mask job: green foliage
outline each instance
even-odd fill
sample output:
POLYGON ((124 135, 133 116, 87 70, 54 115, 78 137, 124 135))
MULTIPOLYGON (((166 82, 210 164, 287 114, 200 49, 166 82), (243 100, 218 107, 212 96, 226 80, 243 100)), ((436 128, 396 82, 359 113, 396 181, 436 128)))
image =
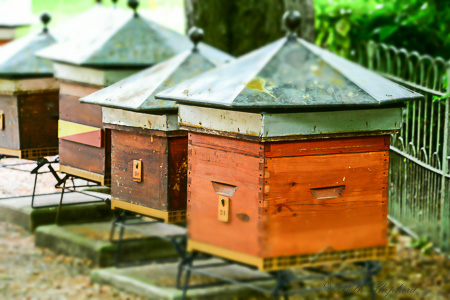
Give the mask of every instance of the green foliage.
POLYGON ((421 238, 411 240, 410 247, 420 250, 423 254, 428 255, 432 254, 433 244, 428 241, 427 238, 423 237, 419 237, 421 238))
POLYGON ((381 42, 425 54, 429 54, 433 56, 440 56, 446 59, 450 59, 450 1, 432 0, 425 1, 421 0, 315 0, 316 26, 316 43, 338 53, 348 55, 353 47, 362 42, 372 41, 381 42))

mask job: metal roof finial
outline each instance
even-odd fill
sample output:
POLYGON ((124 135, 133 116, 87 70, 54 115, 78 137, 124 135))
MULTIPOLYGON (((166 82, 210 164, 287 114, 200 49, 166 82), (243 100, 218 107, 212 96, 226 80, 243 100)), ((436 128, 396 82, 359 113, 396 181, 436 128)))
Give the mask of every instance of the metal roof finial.
POLYGON ((293 39, 297 38, 297 35, 296 31, 299 26, 301 22, 301 15, 299 11, 295 10, 293 11, 286 11, 283 16, 283 21, 288 31, 288 37, 289 39, 293 39))
POLYGON ((128 0, 128 6, 132 9, 134 10, 134 16, 137 17, 139 16, 137 12, 137 9, 139 5, 139 0, 128 0))
POLYGON ((51 15, 47 12, 45 12, 41 14, 40 18, 44 26, 43 31, 43 33, 48 33, 48 23, 50 22, 51 18, 51 15))
POLYGON ((191 27, 188 32, 188 35, 190 39, 194 45, 193 51, 195 52, 199 49, 197 47, 198 43, 202 41, 204 36, 204 30, 201 28, 197 27, 193 26, 195 27, 191 27))

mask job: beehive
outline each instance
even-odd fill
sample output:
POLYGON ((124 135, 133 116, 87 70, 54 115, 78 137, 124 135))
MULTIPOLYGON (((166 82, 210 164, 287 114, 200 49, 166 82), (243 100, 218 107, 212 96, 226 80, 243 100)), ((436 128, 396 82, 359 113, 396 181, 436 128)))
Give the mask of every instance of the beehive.
POLYGON ((179 120, 181 128, 189 130, 188 167, 188 250, 209 253, 255 266, 262 270, 273 270, 305 265, 346 260, 365 260, 388 257, 394 253, 387 243, 387 226, 389 151, 390 135, 401 128, 402 114, 399 104, 408 99, 417 99, 421 96, 327 51, 296 37, 294 32, 300 21, 297 13, 286 14, 286 24, 290 31, 288 36, 246 55, 227 65, 213 70, 158 94, 157 98, 177 101, 179 105, 179 120))
POLYGON ((162 219, 167 222, 176 222, 185 221, 186 212, 187 166, 187 132, 179 130, 176 105, 174 101, 155 100, 154 95, 160 91, 222 64, 232 59, 229 55, 203 44, 197 45, 203 34, 200 29, 193 28, 189 34, 195 45, 192 50, 187 50, 170 59, 138 73, 117 83, 81 99, 82 103, 95 104, 103 106, 103 126, 111 131, 111 167, 112 173, 111 182, 112 208, 124 209, 148 216, 162 219))
MULTIPOLYGON (((58 110, 58 85, 52 74, 51 62, 45 59, 35 57, 33 53, 56 42, 45 26, 43 31, 14 41, 0 48, 0 154, 27 159, 34 159, 45 156, 57 154, 58 148, 57 130, 58 110)), ((45 14, 41 17, 45 24, 49 22, 49 15, 45 14)))
POLYGON ((60 172, 108 185, 110 181, 110 159, 111 131, 103 126, 102 117, 102 108, 96 105, 79 103, 79 99, 114 83, 137 72, 142 69, 167 59, 188 48, 188 43, 184 37, 152 22, 136 13, 138 1, 129 1, 130 5, 136 12, 128 14, 113 14, 105 15, 103 20, 97 20, 97 27, 76 39, 57 44, 42 51, 38 55, 50 59, 54 62, 55 76, 61 81, 60 90, 59 149, 60 159, 60 172))
POLYGON ((3 1, 0 4, 0 46, 5 44, 17 38, 17 29, 28 26, 33 23, 34 17, 31 12, 31 0, 20 0, 20 4, 18 0, 10 0, 8 1, 3 1))

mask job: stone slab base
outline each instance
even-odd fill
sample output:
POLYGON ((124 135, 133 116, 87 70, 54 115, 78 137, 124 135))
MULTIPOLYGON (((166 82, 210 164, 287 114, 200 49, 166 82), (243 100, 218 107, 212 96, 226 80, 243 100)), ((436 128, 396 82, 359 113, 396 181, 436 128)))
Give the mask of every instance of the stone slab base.
MULTIPOLYGON (((169 300, 181 299, 182 291, 176 288, 176 278, 178 263, 168 263, 166 264, 157 264, 128 268, 115 268, 99 269, 91 271, 91 280, 96 283, 109 285, 122 290, 154 300, 159 299, 169 300)), ((188 299, 193 300, 218 300, 273 299, 261 293, 240 286, 227 284, 217 285, 199 288, 193 288, 188 291, 188 299)), ((222 276, 240 280, 244 279, 265 276, 269 275, 237 265, 231 265, 226 267, 208 268, 208 271, 213 272, 222 276)), ((191 284, 207 284, 217 282, 213 278, 195 274, 191 274, 191 284)), ((274 286, 274 281, 270 280, 257 283, 265 288, 274 286)), ((221 261, 215 258, 196 263, 217 263, 221 261)))
MULTIPOLYGON (((37 247, 47 248, 55 252, 67 255, 91 260, 94 264, 102 267, 114 265, 114 260, 117 244, 116 242, 110 242, 109 238, 111 226, 111 222, 100 222, 98 223, 92 223, 60 226, 54 225, 42 226, 37 229, 35 235, 35 243, 37 247)), ((122 244, 121 248, 120 263, 137 263, 146 261, 173 258, 179 257, 170 242, 156 237, 185 234, 185 229, 174 225, 159 223, 154 223, 146 225, 139 225, 140 230, 145 229, 146 234, 133 230, 133 228, 126 228, 124 236, 125 240, 122 244)), ((115 239, 119 238, 118 237, 119 228, 116 229, 115 239)))
MULTIPOLYGON (((38 226, 51 224, 55 223, 56 212, 60 199, 60 193, 48 195, 36 196, 35 201, 35 206, 41 206, 54 205, 51 207, 31 209, 31 197, 12 198, 0 200, 0 221, 8 222, 22 227, 30 231, 34 231, 38 226)), ((65 193, 60 218, 61 224, 68 224, 92 222, 96 222, 110 220, 113 218, 113 213, 107 203, 103 202, 79 204, 77 203, 96 201, 96 199, 79 193, 65 193), (64 205, 76 203, 76 205, 64 205)), ((90 194, 105 198, 110 197, 102 193, 91 192, 90 194)))

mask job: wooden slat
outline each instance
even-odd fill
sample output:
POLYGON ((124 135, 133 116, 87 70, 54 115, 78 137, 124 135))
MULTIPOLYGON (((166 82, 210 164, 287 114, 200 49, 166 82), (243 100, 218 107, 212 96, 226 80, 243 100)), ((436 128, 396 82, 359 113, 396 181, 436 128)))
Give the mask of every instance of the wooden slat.
POLYGON ((102 115, 102 109, 100 106, 88 104, 83 104, 78 101, 79 97, 74 96, 65 94, 60 94, 60 120, 63 120, 96 127, 103 128, 102 115))
POLYGON ((81 178, 100 183, 101 185, 105 185, 105 177, 104 175, 95 173, 81 169, 61 164, 60 165, 59 171, 62 173, 68 174, 81 178))
POLYGON ((20 130, 20 145, 21 149, 28 149, 49 148, 58 146, 58 140, 57 136, 59 104, 58 97, 58 91, 51 92, 25 95, 18 96, 19 106, 20 130))
POLYGON ((326 139, 318 140, 310 140, 290 142, 279 142, 265 143, 265 157, 281 157, 305 155, 322 155, 327 154, 350 153, 382 151, 389 150, 389 142, 390 138, 389 134, 384 136, 355 137, 353 138, 326 139))
POLYGON ((4 148, 18 150, 20 149, 20 127, 18 111, 18 99, 16 96, 4 95, 0 95, 0 108, 3 112, 3 128, 0 132, 0 148, 4 148))
POLYGON ((230 138, 226 138, 219 136, 210 135, 194 133, 189 133, 189 143, 197 146, 206 147, 239 153, 247 155, 258 156, 262 155, 263 151, 263 145, 257 142, 253 142, 249 141, 230 138))
POLYGON ((168 160, 168 206, 169 210, 186 210, 187 202, 187 163, 188 141, 187 137, 168 138, 169 145, 168 160))
POLYGON ((112 161, 112 178, 111 182, 112 196, 117 199, 124 201, 132 202, 143 206, 166 211, 169 209, 168 200, 168 139, 164 137, 153 136, 150 134, 144 134, 118 130, 112 130, 112 151, 111 155, 112 161), (142 161, 142 182, 137 182, 133 181, 132 166, 133 160, 138 160, 142 161))
MULTIPOLYGON (((241 143, 236 143, 232 140, 226 139, 213 139, 214 143, 210 144, 206 147, 200 147, 195 144, 189 145, 188 196, 188 229, 190 237, 194 240, 203 243, 250 255, 258 256, 260 247, 259 234, 259 224, 258 203, 262 186, 262 160, 258 157, 260 149, 251 142, 248 142, 248 147, 241 143), (219 194, 215 192, 212 182, 236 186, 236 191, 230 198, 230 211, 229 222, 225 223, 218 220, 217 212, 219 194), (208 146, 213 146, 219 149, 227 149, 231 148, 238 149, 238 145, 244 154, 214 149, 208 146), (237 216, 246 214, 247 218, 240 218, 237 216), (251 154, 250 149, 258 151, 251 154)), ((197 141, 205 139, 192 133, 192 138, 197 141)))
POLYGON ((275 256, 317 253, 328 247, 340 250, 380 246, 385 246, 387 242, 387 185, 389 152, 385 151, 375 152, 289 157, 271 158, 266 160, 265 197, 269 204, 265 210, 268 216, 268 220, 265 224, 265 240, 264 256, 275 256), (345 185, 345 189, 339 197, 331 199, 315 199, 310 189, 345 185), (287 244, 283 241, 296 241, 287 244))
POLYGON ((110 155, 105 148, 99 148, 86 145, 64 140, 59 140, 59 150, 60 162, 65 165, 70 166, 90 172, 104 175, 109 176, 106 171, 106 155, 110 155))

